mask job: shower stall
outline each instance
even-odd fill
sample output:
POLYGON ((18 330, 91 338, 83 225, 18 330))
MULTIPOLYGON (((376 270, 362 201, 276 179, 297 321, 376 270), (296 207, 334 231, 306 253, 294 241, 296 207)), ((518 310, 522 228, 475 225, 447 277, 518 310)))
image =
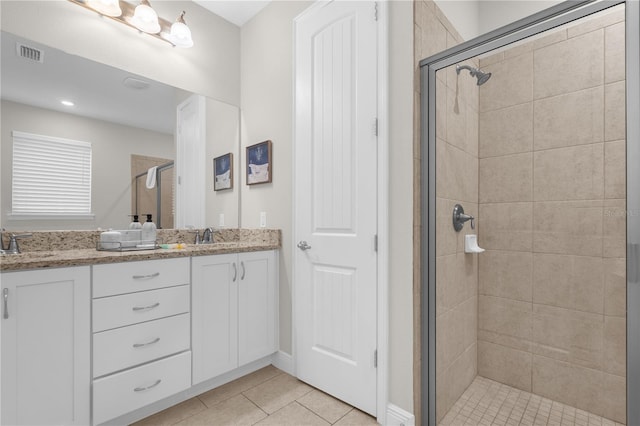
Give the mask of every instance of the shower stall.
POLYGON ((638 2, 608 1, 568 1, 421 61, 421 266, 421 372, 421 411, 424 425, 524 424, 596 425, 640 424, 640 212, 640 110, 639 33, 640 7, 638 2))

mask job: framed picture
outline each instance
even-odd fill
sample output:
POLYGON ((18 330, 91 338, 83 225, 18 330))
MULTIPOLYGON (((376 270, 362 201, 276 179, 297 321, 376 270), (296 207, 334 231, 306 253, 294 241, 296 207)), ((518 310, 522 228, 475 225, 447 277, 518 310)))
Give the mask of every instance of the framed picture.
POLYGON ((213 159, 214 175, 214 191, 224 190, 233 188, 233 153, 228 153, 213 159))
POLYGON ((247 185, 266 183, 272 182, 272 144, 271 140, 269 140, 250 146, 246 147, 246 169, 247 177, 246 181, 247 185))

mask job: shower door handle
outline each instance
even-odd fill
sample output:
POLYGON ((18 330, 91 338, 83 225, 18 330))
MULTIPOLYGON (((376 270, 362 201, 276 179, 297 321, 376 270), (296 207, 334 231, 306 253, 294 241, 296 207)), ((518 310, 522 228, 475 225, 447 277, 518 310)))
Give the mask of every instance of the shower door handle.
POLYGON ((629 243, 627 249, 628 253, 628 278, 629 282, 638 284, 640 281, 640 261, 639 257, 640 253, 640 244, 634 243, 629 243))

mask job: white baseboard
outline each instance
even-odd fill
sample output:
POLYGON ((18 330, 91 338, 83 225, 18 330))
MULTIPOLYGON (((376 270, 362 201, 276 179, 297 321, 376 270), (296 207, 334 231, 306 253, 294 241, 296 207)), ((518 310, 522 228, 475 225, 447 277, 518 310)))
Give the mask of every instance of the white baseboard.
POLYGON ((279 352, 274 353, 272 357, 272 362, 275 367, 291 375, 295 376, 295 371, 293 359, 292 355, 286 353, 281 351, 277 351, 279 352))
POLYGON ((386 426, 415 426, 415 419, 414 415, 393 404, 389 403, 387 406, 387 419, 386 426))

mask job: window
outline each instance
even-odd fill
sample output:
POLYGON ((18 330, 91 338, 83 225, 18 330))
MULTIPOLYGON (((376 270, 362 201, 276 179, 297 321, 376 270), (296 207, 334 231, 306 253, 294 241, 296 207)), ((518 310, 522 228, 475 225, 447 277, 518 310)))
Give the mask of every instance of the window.
POLYGON ((74 217, 83 216, 91 216, 91 166, 92 156, 91 143, 13 131, 12 212, 12 216, 74 217))

